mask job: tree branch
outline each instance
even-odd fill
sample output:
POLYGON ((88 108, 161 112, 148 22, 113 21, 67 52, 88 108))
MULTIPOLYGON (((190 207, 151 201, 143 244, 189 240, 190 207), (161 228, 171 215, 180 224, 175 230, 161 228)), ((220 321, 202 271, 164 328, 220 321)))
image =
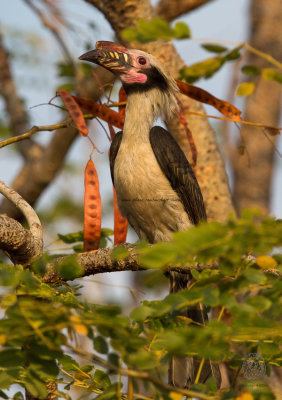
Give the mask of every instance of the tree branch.
MULTIPOLYGON (((84 277, 101 273, 119 272, 126 271, 143 271, 148 269, 139 264, 139 255, 134 245, 128 244, 124 244, 123 247, 127 249, 128 253, 127 257, 121 260, 114 260, 112 257, 113 248, 102 248, 96 251, 92 251, 84 253, 77 254, 76 262, 82 267, 82 272, 80 277, 84 277)), ((52 262, 47 265, 47 270, 44 276, 41 278, 43 283, 57 283, 61 281, 68 280, 59 275, 56 269, 57 265, 64 261, 66 261, 69 256, 61 257, 52 262)), ((218 268, 217 264, 215 263, 211 265, 203 265, 197 264, 193 266, 175 267, 170 267, 169 270, 186 273, 191 270, 195 269, 200 271, 206 269, 214 269, 218 268)))
POLYGON ((171 21, 178 17, 191 11, 196 9, 213 0, 181 0, 177 1, 165 0, 160 0, 154 9, 154 14, 170 22, 171 21))
POLYGON ((30 205, 17 193, 12 189, 0 181, 0 193, 4 195, 8 199, 24 214, 31 230, 24 229, 20 223, 4 215, 0 215, 0 246, 14 263, 19 263, 25 265, 42 255, 43 244, 41 223, 37 215, 30 205))
POLYGON ((75 67, 75 64, 73 58, 70 53, 56 26, 56 25, 52 24, 45 16, 43 12, 37 7, 33 4, 32 0, 24 0, 27 5, 35 12, 40 19, 42 23, 53 35, 57 41, 63 52, 66 58, 68 63, 75 67))
MULTIPOLYGON (((0 142, 0 148, 2 148, 8 145, 13 144, 20 141, 28 139, 34 134, 39 132, 48 131, 53 131, 58 129, 67 128, 69 127, 73 119, 69 118, 63 122, 51 125, 35 126, 28 130, 24 133, 18 136, 4 140, 0 142)), ((96 117, 96 116, 92 114, 83 115, 85 119, 92 119, 96 117)))
MULTIPOLYGON (((82 272, 81 277, 99 274, 99 273, 129 271, 138 271, 146 269, 138 264, 138 257, 134 245, 125 244, 124 247, 128 250, 129 254, 125 259, 117 261, 113 261, 111 254, 114 248, 103 248, 96 251, 92 251, 84 253, 77 254, 77 262, 82 268, 82 272)), ((42 278, 42 282, 47 283, 55 283, 60 281, 67 280, 60 276, 56 270, 56 266, 67 259, 69 256, 57 258, 54 262, 48 264, 46 273, 42 278)))

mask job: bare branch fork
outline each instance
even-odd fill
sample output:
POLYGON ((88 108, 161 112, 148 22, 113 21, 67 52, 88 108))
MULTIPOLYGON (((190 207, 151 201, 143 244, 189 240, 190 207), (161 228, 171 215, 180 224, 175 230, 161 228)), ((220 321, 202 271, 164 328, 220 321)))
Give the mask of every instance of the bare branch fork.
POLYGON ((8 199, 22 212, 26 219, 31 230, 24 229, 22 225, 15 220, 5 215, 0 215, 0 247, 9 257, 14 263, 20 263, 25 265, 36 259, 42 255, 43 246, 42 233, 42 229, 40 221, 37 215, 31 206, 15 191, 4 183, 0 181, 0 193, 8 199))

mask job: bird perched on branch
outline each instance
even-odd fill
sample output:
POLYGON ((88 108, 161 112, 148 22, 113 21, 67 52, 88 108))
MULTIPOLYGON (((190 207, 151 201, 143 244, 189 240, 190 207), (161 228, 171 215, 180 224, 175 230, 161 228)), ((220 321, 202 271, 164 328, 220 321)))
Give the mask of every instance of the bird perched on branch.
MULTIPOLYGON (((115 43, 102 41, 96 43, 96 49, 83 54, 79 59, 98 64, 113 72, 120 78, 127 95, 124 126, 123 132, 117 133, 112 142, 110 152, 110 164, 112 180, 116 191, 119 208, 123 216, 127 218, 139 237, 151 243, 162 241, 170 241, 174 232, 186 230, 202 221, 206 220, 205 208, 200 188, 192 169, 183 152, 171 134, 160 126, 153 126, 155 120, 161 117, 165 120, 171 117, 174 111, 178 109, 176 96, 178 92, 177 84, 165 67, 158 59, 151 55, 139 50, 130 50, 115 43)), ((171 362, 169 376, 170 383, 178 387, 188 387, 194 382, 197 372, 198 362, 188 357, 178 358, 174 357, 171 362)), ((175 292, 188 287, 190 278, 188 274, 176 272, 170 272, 170 280, 171 292, 175 292)), ((205 311, 199 306, 188 309, 185 315, 194 320, 203 323, 206 319, 205 311)), ((218 375, 217 367, 207 362, 203 367, 199 382, 203 382, 212 375, 218 375)))

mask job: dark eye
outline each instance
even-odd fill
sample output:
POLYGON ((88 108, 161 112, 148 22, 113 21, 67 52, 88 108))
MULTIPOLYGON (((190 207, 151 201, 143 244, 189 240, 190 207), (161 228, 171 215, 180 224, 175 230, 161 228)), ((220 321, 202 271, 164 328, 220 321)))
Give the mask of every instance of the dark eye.
POLYGON ((140 58, 139 56, 137 60, 140 65, 145 65, 147 62, 146 58, 141 56, 140 58))

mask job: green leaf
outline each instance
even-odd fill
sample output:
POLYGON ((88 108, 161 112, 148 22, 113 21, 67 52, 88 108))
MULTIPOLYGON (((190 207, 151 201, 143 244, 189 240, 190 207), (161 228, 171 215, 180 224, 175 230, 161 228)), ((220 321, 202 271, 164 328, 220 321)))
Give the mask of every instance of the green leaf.
POLYGON ((13 270, 12 271, 11 266, 2 266, 0 270, 0 285, 3 286, 16 286, 19 284, 20 276, 20 270, 13 270))
POLYGON ((0 371, 0 388, 3 389, 8 389, 14 382, 15 384, 16 377, 15 377, 8 373, 4 371, 0 371))
POLYGON ((113 261, 117 261, 122 260, 129 256, 130 254, 128 250, 123 246, 116 246, 118 247, 114 247, 111 253, 111 258, 113 261))
POLYGON ((263 284, 266 280, 267 279, 263 272, 253 268, 249 268, 242 273, 243 277, 244 275, 250 283, 259 284, 263 284))
POLYGON ((109 353, 108 356, 108 362, 113 365, 117 367, 119 367, 120 363, 119 357, 118 354, 114 353, 109 353))
POLYGON ((275 69, 269 68, 264 68, 262 71, 262 75, 265 80, 271 81, 275 81, 279 83, 282 83, 282 72, 279 71, 275 69))
POLYGON ((178 255, 179 249, 178 247, 171 243, 160 242, 162 243, 158 243, 152 247, 146 248, 148 249, 141 250, 139 258, 139 263, 143 266, 147 268, 161 268, 168 265, 173 262, 178 255))
POLYGON ((213 287, 210 287, 203 290, 204 298, 204 304, 213 307, 219 304, 219 291, 217 288, 213 287))
POLYGON ((81 231, 77 232, 71 233, 64 235, 57 233, 59 234, 57 234, 60 240, 61 240, 65 243, 71 243, 80 242, 82 241, 83 243, 83 232, 81 231))
POLYGON ((206 50, 210 52, 217 53, 222 53, 228 50, 226 47, 220 45, 214 44, 202 44, 201 46, 206 50))
MULTIPOLYGON (((73 246, 72 247, 73 251, 76 253, 80 253, 84 252, 84 247, 83 243, 79 243, 73 246)), ((100 248, 102 247, 100 242, 99 247, 100 248)))
POLYGON ((120 393, 120 385, 117 383, 113 384, 112 384, 104 390, 104 392, 96 397, 95 396, 95 400, 117 400, 119 396, 118 395, 119 391, 120 393))
POLYGON ((17 392, 16 394, 15 392, 13 399, 16 400, 24 400, 24 397, 22 393, 21 392, 17 392))
POLYGON ((258 352, 265 358, 271 358, 276 355, 279 355, 280 351, 279 350, 279 344, 277 343, 260 342, 258 348, 258 352))
POLYGON ((43 256, 33 262, 31 266, 32 270, 37 274, 42 276, 45 274, 46 270, 46 265, 48 261, 49 257, 45 254, 43 256))
POLYGON ((114 234, 113 230, 112 230, 108 228, 102 228, 101 233, 100 241, 99 246, 99 248, 103 248, 107 247, 107 239, 114 234))
POLYGON ((248 96, 252 94, 255 88, 255 84, 252 82, 246 82, 242 83, 237 87, 236 94, 238 96, 248 96))
MULTIPOLYGON (((1 389, 0 391, 0 397, 5 399, 8 400, 9 398, 1 389)), ((22 400, 24 400, 23 397, 22 400)))
POLYGON ((240 58, 240 51, 244 46, 244 44, 242 44, 237 47, 233 49, 225 55, 223 60, 224 62, 229 61, 233 61, 240 58))
POLYGON ((4 309, 9 307, 13 305, 17 302, 17 296, 14 294, 7 294, 3 299, 1 302, 1 308, 5 308, 4 309))
POLYGON ((29 362, 29 368, 34 371, 35 371, 38 376, 39 377, 44 380, 44 379, 49 378, 56 378, 59 372, 59 370, 57 364, 55 360, 48 360, 40 358, 40 354, 39 353, 39 357, 30 357, 29 362))
POLYGON ((81 276, 83 272, 83 271, 82 267, 78 264, 77 259, 77 255, 75 254, 67 257, 62 261, 56 265, 56 269, 59 274, 65 279, 68 280, 72 280, 81 276))
POLYGON ((143 305, 139 307, 138 307, 131 312, 130 316, 133 320, 137 322, 141 322, 148 318, 152 313, 152 308, 144 305, 143 305))
POLYGON ((99 248, 105 248, 107 246, 107 242, 106 237, 101 236, 100 239, 99 244, 99 248))
POLYGON ((13 399, 16 400, 24 400, 24 397, 22 393, 20 392, 18 392, 14 394, 13 399))
POLYGON ((172 29, 169 24, 166 20, 157 17, 150 21, 142 19, 138 20, 137 24, 137 28, 130 27, 122 31, 122 35, 125 40, 132 41, 136 41, 144 43, 161 39, 166 41, 174 38, 179 39, 189 38, 191 35, 189 27, 185 23, 181 22, 177 22, 172 29))
POLYGON ((189 83, 193 82, 201 77, 205 77, 206 78, 210 77, 222 66, 223 62, 221 58, 220 57, 216 57, 214 58, 210 58, 205 60, 201 62, 196 63, 190 66, 187 66, 181 69, 180 72, 181 78, 185 79, 189 83))
POLYGON ((109 376, 103 371, 98 369, 96 369, 94 373, 94 380, 96 384, 97 384, 99 388, 104 389, 108 387, 111 383, 109 376))
POLYGON ((126 362, 133 366, 133 367, 137 368, 141 370, 146 370, 154 368, 156 366, 157 360, 155 354, 149 352, 144 349, 140 349, 134 353, 126 355, 126 362))
POLYGON ((112 229, 108 228, 102 228, 101 231, 101 236, 108 237, 113 235, 114 233, 114 231, 112 229))
POLYGON ((5 350, 0 351, 0 368, 17 368, 21 366, 23 366, 25 358, 24 359, 24 354, 22 351, 15 349, 9 349, 5 350))
POLYGON ((146 20, 146 24, 144 26, 145 30, 148 31, 148 25, 149 23, 150 29, 153 35, 153 38, 158 39, 158 38, 166 40, 169 40, 173 34, 173 31, 169 24, 166 20, 157 17, 152 20, 153 21, 147 22, 146 20))
POLYGON ((139 36, 138 32, 135 28, 131 27, 129 28, 127 28, 122 31, 122 36, 125 40, 134 42, 137 41, 138 41, 139 36))
POLYGON ((81 370, 87 373, 91 372, 94 368, 94 366, 92 365, 85 365, 81 367, 81 370))
POLYGON ((68 370, 66 371, 70 371, 72 370, 77 371, 79 365, 76 360, 75 360, 70 356, 66 354, 64 354, 59 357, 58 358, 58 362, 62 365, 63 369, 68 370))
POLYGON ((35 397, 39 397, 41 399, 45 399, 47 395, 47 392, 46 383, 40 379, 36 372, 30 369, 29 368, 24 379, 23 378, 24 384, 24 385, 28 392, 35 397))
POLYGON ((192 269, 191 272, 191 274, 195 280, 199 280, 200 279, 200 275, 199 271, 198 271, 194 269, 192 269))
POLYGON ((258 66, 250 65, 246 65, 242 67, 242 70, 241 68, 242 73, 246 74, 250 76, 256 76, 260 74, 260 68, 256 67, 258 66))
POLYGON ((191 36, 191 32, 189 27, 186 23, 182 22, 176 22, 173 29, 174 38, 179 39, 190 38, 191 36))
POLYGON ((98 336, 94 338, 94 347, 96 351, 103 354, 107 354, 108 352, 108 347, 107 343, 103 337, 102 336, 98 336))
POLYGON ((252 297, 248 300, 248 304, 249 304, 255 307, 258 311, 262 312, 270 308, 272 302, 263 296, 258 295, 253 297, 252 297))

